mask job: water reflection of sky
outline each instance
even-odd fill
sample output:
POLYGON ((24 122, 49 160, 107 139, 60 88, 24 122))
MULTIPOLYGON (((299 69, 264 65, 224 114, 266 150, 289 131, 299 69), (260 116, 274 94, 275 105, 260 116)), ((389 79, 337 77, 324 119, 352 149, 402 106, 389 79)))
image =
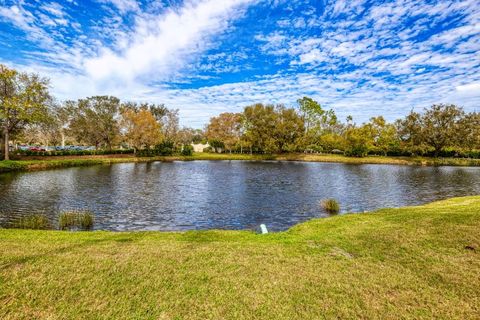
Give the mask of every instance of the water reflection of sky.
POLYGON ((249 229, 265 222, 272 230, 283 230, 297 223, 316 217, 325 216, 318 204, 323 198, 336 198, 341 204, 343 212, 359 212, 385 207, 394 207, 424 203, 449 197, 480 194, 480 168, 395 166, 389 165, 353 165, 329 163, 279 162, 203 161, 190 162, 153 163, 145 164, 122 164, 0 175, 0 222, 5 223, 28 213, 46 212, 53 220, 60 211, 75 209, 88 209, 96 214, 96 228, 114 230, 179 230, 220 228, 225 229, 249 229))

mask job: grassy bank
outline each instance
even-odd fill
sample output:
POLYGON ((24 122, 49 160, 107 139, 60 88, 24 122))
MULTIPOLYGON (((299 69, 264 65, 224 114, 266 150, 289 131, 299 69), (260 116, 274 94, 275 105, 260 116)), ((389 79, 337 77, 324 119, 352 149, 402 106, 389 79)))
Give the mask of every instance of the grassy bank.
POLYGON ((247 160, 254 161, 267 160, 290 161, 323 162, 329 162, 355 164, 381 164, 404 165, 443 166, 480 166, 480 159, 446 158, 404 157, 393 157, 371 156, 362 158, 348 157, 341 155, 292 154, 272 155, 227 154, 197 153, 192 156, 173 156, 146 158, 137 157, 125 155, 115 156, 88 156, 46 157, 24 157, 23 160, 0 161, 0 172, 37 170, 79 166, 132 162, 173 161, 214 160, 247 160))
POLYGON ((27 159, 30 157, 24 157, 25 160, 18 160, 0 161, 0 173, 4 172, 19 171, 29 171, 51 169, 84 166, 120 163, 127 163, 132 162, 137 163, 159 161, 182 161, 205 160, 264 160, 273 159, 273 156, 239 155, 233 155, 229 156, 221 154, 216 155, 204 154, 194 154, 196 155, 186 157, 184 156, 172 156, 150 157, 120 156, 79 156, 57 157, 31 157, 34 159, 27 159))
POLYGON ((260 235, 244 231, 218 231, 175 233, 147 232, 130 233, 0 230, 0 319, 28 319, 37 318, 60 319, 318 319, 326 318, 362 319, 415 319, 426 318, 449 319, 477 319, 480 312, 480 197, 465 197, 417 207, 381 210, 375 213, 339 216, 315 220, 299 225, 284 233, 260 235))

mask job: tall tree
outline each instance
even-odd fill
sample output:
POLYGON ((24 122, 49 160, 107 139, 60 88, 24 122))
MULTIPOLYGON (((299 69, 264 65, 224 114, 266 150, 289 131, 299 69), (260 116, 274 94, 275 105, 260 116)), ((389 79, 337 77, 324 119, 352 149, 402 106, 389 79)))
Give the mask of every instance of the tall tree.
POLYGON ((64 147, 70 122, 70 115, 69 111, 67 107, 63 105, 60 106, 56 106, 58 107, 53 110, 54 118, 56 122, 59 127, 59 132, 61 140, 61 146, 64 147))
POLYGON ((405 149, 414 154, 423 153, 424 145, 424 139, 422 131, 422 117, 420 113, 414 112, 413 110, 403 119, 398 119, 395 123, 397 134, 405 149))
POLYGON ((61 127, 54 110, 52 107, 51 109, 46 110, 47 112, 44 116, 41 121, 27 125, 20 135, 24 138, 22 140, 30 144, 35 143, 39 143, 45 146, 53 145, 57 145, 61 143, 62 139, 61 131, 61 127))
POLYGON ((298 142, 302 137, 304 133, 304 120, 298 114, 295 110, 291 108, 287 108, 279 104, 276 109, 277 116, 275 130, 275 136, 277 143, 277 147, 279 152, 293 152, 297 151, 300 147, 298 142))
POLYGON ((4 159, 9 160, 9 142, 12 135, 17 133, 27 125, 41 120, 45 114, 45 110, 50 98, 48 87, 48 80, 40 77, 36 74, 22 73, 0 64, 0 123, 4 144, 4 159))
POLYGON ((472 112, 465 115, 459 122, 459 129, 457 135, 456 144, 460 147, 470 151, 476 150, 480 150, 480 113, 476 112, 472 112))
POLYGON ((304 122, 301 116, 293 109, 285 107, 281 105, 276 106, 270 105, 258 104, 244 108, 244 121, 244 128, 245 132, 242 138, 250 145, 251 149, 257 152, 271 153, 291 151, 297 150, 299 141, 304 132, 304 122))
POLYGON ((307 133, 311 128, 319 127, 322 120, 325 114, 325 111, 318 102, 311 98, 307 97, 303 97, 302 99, 297 100, 298 105, 303 118, 305 122, 305 129, 307 133))
POLYGON ((216 117, 212 117, 206 129, 206 136, 208 140, 212 141, 216 140, 222 142, 226 150, 227 150, 231 153, 232 149, 239 143, 241 135, 242 115, 238 113, 222 113, 216 117))
POLYGON ((338 126, 338 119, 335 113, 332 109, 328 110, 323 109, 321 105, 316 101, 311 98, 307 97, 303 97, 302 99, 296 100, 305 123, 305 132, 314 131, 321 133, 318 131, 332 131, 337 124, 338 126))
POLYGON ((459 120, 463 117, 464 113, 463 109, 451 104, 438 104, 426 109, 421 119, 422 127, 422 135, 427 145, 434 149, 434 155, 436 156, 446 147, 454 145, 455 141, 455 137, 459 128, 459 120))
POLYGON ((272 153, 278 150, 275 139, 274 134, 277 121, 277 115, 275 111, 275 107, 271 105, 256 104, 251 106, 247 106, 244 110, 243 115, 245 132, 243 138, 249 146, 251 151, 260 152, 272 153))
POLYGON ((160 125, 156 120, 152 113, 148 110, 143 108, 137 110, 132 108, 128 108, 123 111, 121 124, 124 130, 124 134, 125 140, 130 146, 134 148, 134 152, 143 148, 148 148, 161 142, 162 137, 160 129, 160 125))
POLYGON ((204 139, 204 132, 200 129, 196 129, 185 127, 181 129, 180 129, 177 134, 177 138, 178 142, 182 144, 182 145, 194 143, 201 143, 204 139))
POLYGON ((334 133, 339 134, 341 130, 341 126, 335 113, 333 110, 324 110, 318 102, 308 97, 304 97, 301 99, 297 100, 297 102, 301 116, 304 121, 305 134, 302 138, 302 142, 303 148, 311 150, 318 149, 319 143, 322 139, 322 135, 329 135, 334 133))
POLYGON ((153 105, 149 105, 149 109, 152 114, 160 125, 162 129, 163 137, 164 135, 165 140, 176 143, 179 143, 178 138, 178 133, 180 129, 179 126, 179 109, 168 109, 164 104, 160 104, 156 105, 152 104, 153 105))
POLYGON ((361 126, 351 126, 346 129, 344 134, 346 147, 345 151, 345 155, 350 156, 359 157, 363 157, 367 156, 369 150, 372 144, 372 140, 371 131, 369 127, 365 125, 361 126))
POLYGON ((70 124, 70 129, 72 134, 79 141, 93 145, 97 148, 102 144, 111 150, 113 144, 119 136, 119 128, 117 119, 119 110, 120 102, 118 98, 109 96, 96 96, 83 99, 81 99, 76 102, 66 102, 71 115, 70 124))
POLYGON ((399 148, 399 142, 397 131, 394 125, 387 123, 383 116, 380 116, 371 118, 369 123, 365 124, 367 132, 369 130, 370 137, 375 148, 382 152, 386 156, 389 150, 395 150, 399 148))

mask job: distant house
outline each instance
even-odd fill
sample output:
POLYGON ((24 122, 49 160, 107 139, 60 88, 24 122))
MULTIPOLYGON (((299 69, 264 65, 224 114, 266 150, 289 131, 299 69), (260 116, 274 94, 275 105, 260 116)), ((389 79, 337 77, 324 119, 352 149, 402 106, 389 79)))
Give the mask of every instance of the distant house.
POLYGON ((193 151, 196 152, 203 152, 205 148, 207 148, 211 146, 208 143, 204 144, 193 144, 192 142, 193 151))

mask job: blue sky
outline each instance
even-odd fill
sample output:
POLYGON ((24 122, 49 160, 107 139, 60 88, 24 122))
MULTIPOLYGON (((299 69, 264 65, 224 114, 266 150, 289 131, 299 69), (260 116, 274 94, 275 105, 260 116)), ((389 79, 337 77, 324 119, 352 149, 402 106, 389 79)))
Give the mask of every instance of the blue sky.
POLYGON ((220 0, 179 1, 94 0, 37 1, 33 0, 0 0, 0 62, 21 70, 37 72, 51 79, 52 91, 59 100, 106 94, 118 96, 124 100, 164 103, 169 107, 179 108, 184 126, 202 127, 212 115, 227 111, 240 111, 244 106, 258 102, 294 105, 296 100, 305 95, 315 98, 326 108, 333 108, 342 119, 351 114, 358 123, 376 115, 383 115, 390 120, 403 116, 412 109, 419 110, 434 103, 456 103, 469 111, 480 110, 480 1, 424 1, 412 0, 386 1, 220 0))

